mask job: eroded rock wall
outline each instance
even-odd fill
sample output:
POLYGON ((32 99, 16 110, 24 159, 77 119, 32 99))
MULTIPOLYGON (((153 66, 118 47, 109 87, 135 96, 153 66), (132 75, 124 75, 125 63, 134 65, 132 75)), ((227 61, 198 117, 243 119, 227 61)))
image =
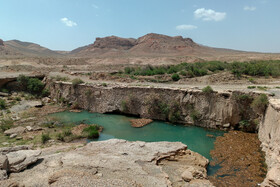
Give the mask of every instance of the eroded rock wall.
POLYGON ((280 100, 278 99, 270 99, 270 103, 267 109, 265 117, 259 128, 259 138, 262 143, 262 148, 266 155, 266 162, 268 167, 268 171, 267 176, 262 186, 280 186, 280 100))
POLYGON ((252 121, 256 119, 260 119, 262 116, 257 114, 250 106, 255 93, 250 93, 251 96, 246 99, 240 99, 243 93, 237 92, 228 92, 220 93, 216 92, 210 93, 204 93, 200 90, 186 89, 157 88, 145 87, 122 87, 118 86, 114 87, 107 87, 95 85, 78 85, 74 86, 69 83, 51 82, 48 84, 51 93, 51 97, 59 102, 65 102, 72 105, 76 105, 76 107, 94 112, 104 113, 117 112, 128 114, 136 115, 144 118, 148 118, 156 120, 162 120, 187 124, 196 124, 194 125, 210 128, 233 128, 237 127, 238 123, 243 120, 252 121))

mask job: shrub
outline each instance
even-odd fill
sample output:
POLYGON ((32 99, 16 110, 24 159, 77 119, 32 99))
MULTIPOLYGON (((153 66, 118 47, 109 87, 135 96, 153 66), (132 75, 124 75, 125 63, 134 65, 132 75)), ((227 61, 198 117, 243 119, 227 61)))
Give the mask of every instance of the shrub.
POLYGON ((102 83, 103 88, 104 87, 107 87, 107 83, 102 83))
POLYGON ((191 117, 194 122, 198 121, 201 115, 200 114, 198 111, 193 109, 190 114, 191 117))
POLYGON ((180 80, 180 76, 176 73, 171 76, 171 77, 173 81, 177 81, 180 80))
POLYGON ((39 94, 41 94, 44 87, 44 84, 37 78, 30 78, 28 81, 27 87, 27 91, 33 94, 41 95, 39 94))
POLYGON ((98 129, 99 131, 99 126, 95 125, 91 126, 90 126, 84 129, 83 128, 83 133, 86 137, 86 138, 90 139, 94 139, 99 137, 99 133, 98 129))
POLYGON ((19 78, 18 76, 17 81, 24 90, 28 89, 27 88, 28 83, 29 79, 30 78, 24 75, 19 75, 19 78))
POLYGON ((69 77, 63 77, 58 75, 55 77, 50 77, 53 79, 57 81, 61 81, 65 82, 69 81, 69 77))
POLYGON ((255 86, 249 86, 246 88, 251 89, 255 89, 257 87, 255 86))
POLYGON ((76 86, 80 84, 84 83, 84 81, 78 78, 76 78, 72 80, 73 87, 74 86, 76 86))
POLYGON ((61 134, 63 133, 59 133, 57 136, 57 140, 64 142, 65 140, 63 135, 61 134))
POLYGON ((42 97, 46 97, 50 95, 50 91, 47 89, 43 89, 42 94, 41 93, 42 97))
POLYGON ((9 90, 4 88, 3 89, 2 87, 1 92, 5 93, 9 93, 9 90))
POLYGON ((207 93, 207 94, 211 93, 215 92, 214 91, 211 86, 207 86, 203 88, 202 91, 203 93, 207 93))
POLYGON ((263 94, 260 95, 254 99, 251 105, 252 108, 256 111, 260 113, 261 113, 265 112, 266 108, 267 107, 269 103, 267 95, 263 94))
POLYGON ((6 101, 4 99, 0 99, 0 109, 3 110, 7 108, 6 101))
POLYGON ((49 135, 50 134, 42 134, 41 136, 41 140, 44 145, 48 140, 50 140, 51 139, 49 135))

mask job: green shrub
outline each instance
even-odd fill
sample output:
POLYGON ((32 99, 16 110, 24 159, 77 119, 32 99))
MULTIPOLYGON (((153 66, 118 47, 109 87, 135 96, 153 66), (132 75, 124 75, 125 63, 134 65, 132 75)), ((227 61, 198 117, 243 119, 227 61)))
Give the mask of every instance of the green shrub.
POLYGON ((41 95, 39 94, 41 94, 44 87, 44 84, 37 78, 31 78, 28 80, 27 87, 27 91, 33 94, 41 95))
POLYGON ((83 133, 86 137, 86 138, 90 139, 94 139, 99 137, 99 133, 98 129, 99 131, 99 126, 95 125, 91 126, 90 126, 84 129, 83 128, 83 133))
POLYGON ((6 101, 4 99, 0 99, 0 109, 3 110, 7 108, 6 101))
POLYGON ((121 110, 122 112, 127 111, 128 107, 127 106, 127 102, 126 101, 122 101, 121 104, 121 110))
POLYGON ((50 95, 50 91, 47 89, 43 89, 42 94, 41 93, 42 97, 48 97, 50 95))
POLYGON ((1 92, 5 93, 9 93, 9 90, 4 88, 3 89, 2 87, 1 92))
POLYGON ((50 134, 44 134, 44 132, 41 136, 41 140, 44 145, 48 140, 50 140, 51 139, 49 135, 50 134))
POLYGON ((60 134, 57 134, 57 140, 64 142, 65 141, 64 137, 62 133, 58 133, 60 134))
POLYGON ((102 83, 103 88, 104 87, 107 87, 107 83, 102 83))
POLYGON ((84 83, 84 81, 78 78, 76 78, 72 80, 72 85, 75 86, 79 85, 80 84, 84 83))
POLYGON ((61 81, 65 82, 69 81, 69 77, 63 77, 58 75, 55 77, 50 77, 53 79, 57 81, 61 81))
POLYGON ((254 99, 251 105, 252 108, 256 111, 260 113, 264 113, 269 103, 267 95, 263 94, 260 95, 254 99))
POLYGON ((69 129, 63 132, 64 137, 65 136, 71 136, 72 134, 72 133, 70 129, 69 129))
POLYGON ((246 88, 251 89, 255 89, 257 87, 255 86, 249 86, 246 88))
POLYGON ((202 91, 203 93, 207 93, 207 94, 211 93, 215 92, 214 91, 211 86, 207 86, 203 88, 202 91))
POLYGON ((253 99, 252 96, 251 96, 247 94, 236 94, 234 93, 233 95, 238 102, 241 102, 250 100, 251 101, 253 99))
POLYGON ((17 81, 20 85, 25 91, 27 90, 28 80, 29 82, 29 77, 28 77, 24 75, 19 75, 19 78, 18 76, 17 81))
POLYGON ((176 73, 171 76, 171 77, 173 81, 177 81, 180 80, 180 76, 176 73))
POLYGON ((197 110, 193 109, 190 114, 190 116, 194 122, 198 121, 201 115, 197 110))

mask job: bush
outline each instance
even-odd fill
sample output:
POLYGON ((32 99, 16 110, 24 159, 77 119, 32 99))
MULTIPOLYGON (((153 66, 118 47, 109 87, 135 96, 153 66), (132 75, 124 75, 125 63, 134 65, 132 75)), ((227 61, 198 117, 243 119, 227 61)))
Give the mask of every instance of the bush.
POLYGON ((204 93, 208 93, 206 94, 212 93, 215 91, 211 88, 213 87, 207 86, 203 88, 202 91, 204 93))
POLYGON ((173 81, 177 81, 180 80, 180 76, 176 73, 171 76, 171 77, 173 81))
POLYGON ((27 90, 28 80, 29 82, 29 77, 28 77, 24 75, 19 75, 19 78, 18 76, 17 81, 23 89, 25 92, 27 90))
POLYGON ((7 108, 6 101, 4 99, 0 99, 0 109, 3 110, 7 108))
POLYGON ((267 95, 263 94, 260 95, 254 99, 251 105, 252 108, 256 111, 260 113, 264 113, 269 103, 267 95))
POLYGON ((47 89, 43 89, 42 94, 41 93, 42 97, 46 97, 50 95, 50 91, 47 89))
POLYGON ((255 86, 249 86, 246 88, 251 89, 255 89, 257 87, 255 86))
POLYGON ((190 116, 194 122, 198 121, 200 117, 201 116, 199 112, 193 109, 191 112, 190 116))
POLYGON ((41 136, 41 140, 44 145, 48 140, 50 140, 51 139, 49 135, 50 134, 42 134, 41 136))
POLYGON ((76 86, 80 84, 84 83, 84 81, 78 78, 76 78, 72 80, 73 87, 74 86, 76 86))
POLYGON ((90 139, 94 139, 99 137, 99 133, 98 129, 99 131, 99 126, 95 125, 91 126, 90 126, 84 129, 83 128, 83 133, 86 137, 86 138, 90 139))

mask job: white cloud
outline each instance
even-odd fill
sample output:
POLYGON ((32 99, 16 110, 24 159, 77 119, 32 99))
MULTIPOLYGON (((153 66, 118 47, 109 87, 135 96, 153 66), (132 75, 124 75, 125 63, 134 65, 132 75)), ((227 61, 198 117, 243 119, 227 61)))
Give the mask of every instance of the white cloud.
POLYGON ((99 9, 99 6, 95 5, 97 4, 92 4, 92 7, 96 9, 99 9))
POLYGON ((197 9, 194 13, 194 16, 199 19, 201 19, 205 21, 221 21, 225 19, 226 17, 226 13, 224 12, 217 12, 211 9, 199 8, 201 9, 197 9))
POLYGON ((66 18, 61 18, 61 22, 65 24, 66 26, 70 27, 77 26, 77 23, 74 22, 65 17, 66 18))
POLYGON ((255 11, 256 9, 256 7, 252 6, 245 6, 243 9, 246 11, 255 11))
POLYGON ((180 25, 176 26, 176 30, 190 30, 197 29, 197 26, 192 25, 188 25, 182 24, 184 25, 180 25))

